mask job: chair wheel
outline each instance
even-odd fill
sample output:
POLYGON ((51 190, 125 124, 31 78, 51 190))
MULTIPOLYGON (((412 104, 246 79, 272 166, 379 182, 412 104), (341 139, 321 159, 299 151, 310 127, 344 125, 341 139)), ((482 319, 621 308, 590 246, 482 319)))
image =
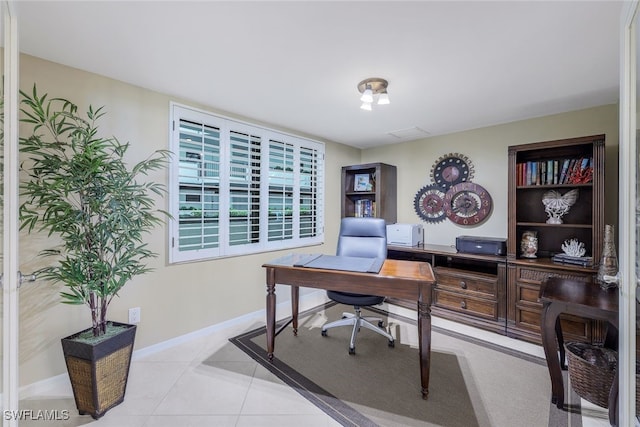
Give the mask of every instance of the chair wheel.
POLYGON ((383 328, 384 324, 383 321, 379 321, 378 323, 378 327, 383 328))
POLYGON ((388 346, 391 347, 395 347, 395 341, 389 340, 388 342, 388 346))
POLYGON ((355 349, 354 347, 350 347, 349 350, 349 354, 351 355, 355 355, 355 349))
POLYGON ((326 330, 322 330, 321 333, 321 335, 326 337, 327 336, 327 332, 326 330))

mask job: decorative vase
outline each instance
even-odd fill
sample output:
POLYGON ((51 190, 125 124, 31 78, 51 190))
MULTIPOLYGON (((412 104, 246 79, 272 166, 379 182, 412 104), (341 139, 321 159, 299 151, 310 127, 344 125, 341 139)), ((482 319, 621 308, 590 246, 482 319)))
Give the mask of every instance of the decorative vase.
POLYGON ((107 411, 123 402, 125 394, 136 331, 136 325, 132 325, 114 322, 110 322, 117 326, 125 327, 124 331, 97 343, 89 343, 76 340, 84 331, 62 339, 63 352, 77 408, 80 415, 90 414, 95 420, 101 418, 107 411))
POLYGON ((617 287, 617 281, 614 279, 618 272, 618 261, 614 241, 614 225, 605 225, 605 230, 603 244, 603 249, 596 280, 600 285, 601 288, 606 289, 617 287))
POLYGON ((537 231, 524 231, 522 236, 521 245, 521 257, 526 258, 537 258, 536 254, 538 249, 538 244, 537 231))

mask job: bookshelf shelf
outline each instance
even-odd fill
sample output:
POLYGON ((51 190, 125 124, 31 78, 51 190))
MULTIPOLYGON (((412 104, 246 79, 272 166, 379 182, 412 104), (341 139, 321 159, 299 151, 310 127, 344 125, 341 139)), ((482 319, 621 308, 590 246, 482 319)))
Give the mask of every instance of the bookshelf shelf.
POLYGON ((516 190, 523 190, 532 189, 530 190, 539 189, 557 189, 568 188, 566 189, 586 187, 584 188, 593 187, 593 183, 583 183, 581 184, 558 184, 552 185, 554 184, 536 185, 520 185, 516 186, 516 190))
POLYGON ((594 225, 590 224, 553 224, 533 222, 517 222, 517 226, 527 227, 560 228, 570 228, 568 229, 577 228, 585 228, 592 229, 594 225))

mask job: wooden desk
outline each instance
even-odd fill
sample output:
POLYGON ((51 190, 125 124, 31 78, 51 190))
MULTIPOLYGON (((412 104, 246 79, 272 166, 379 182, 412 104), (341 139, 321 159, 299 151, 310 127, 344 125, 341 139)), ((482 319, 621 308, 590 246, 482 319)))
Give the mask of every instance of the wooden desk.
MULTIPOLYGON (((561 410, 564 405, 564 387, 561 369, 567 369, 564 365, 565 355, 564 344, 559 316, 562 312, 590 318, 607 321, 616 330, 608 332, 605 346, 617 349, 618 309, 618 288, 603 290, 596 283, 577 281, 555 277, 551 277, 543 283, 540 292, 540 301, 543 305, 541 317, 541 332, 544 349, 552 385, 552 402, 561 410)), ((617 415, 618 378, 617 373, 609 395, 609 420, 612 425, 616 425, 617 415)))
POLYGON ((266 300, 266 329, 268 358, 273 359, 275 335, 275 309, 276 305, 275 284, 285 284, 291 286, 293 332, 297 335, 299 286, 391 297, 417 301, 420 366, 421 380, 421 392, 424 399, 428 396, 431 338, 431 320, 430 307, 432 300, 432 287, 435 281, 431 266, 427 263, 386 259, 378 274, 300 267, 293 267, 299 255, 292 254, 265 264, 267 293, 266 300))

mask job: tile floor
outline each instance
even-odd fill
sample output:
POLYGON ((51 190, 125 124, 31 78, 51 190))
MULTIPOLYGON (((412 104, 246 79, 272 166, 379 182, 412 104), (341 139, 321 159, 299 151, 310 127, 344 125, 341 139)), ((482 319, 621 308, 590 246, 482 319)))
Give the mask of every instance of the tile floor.
MULTIPOLYGON (((43 409, 56 411, 59 416, 57 421, 44 421, 35 417, 20 422, 20 426, 161 427, 265 427, 269 426, 286 427, 290 426, 323 427, 338 426, 336 422, 228 342, 228 338, 263 324, 263 315, 256 313, 171 342, 134 352, 125 401, 96 421, 89 416, 78 416, 66 375, 38 387, 38 391, 22 398, 21 409, 32 410, 34 415, 43 409)), ((492 340, 497 343, 539 356, 544 357, 541 347, 433 317, 433 325, 492 340)), ((583 416, 583 427, 608 427, 606 411, 582 401, 589 416, 583 416)))

